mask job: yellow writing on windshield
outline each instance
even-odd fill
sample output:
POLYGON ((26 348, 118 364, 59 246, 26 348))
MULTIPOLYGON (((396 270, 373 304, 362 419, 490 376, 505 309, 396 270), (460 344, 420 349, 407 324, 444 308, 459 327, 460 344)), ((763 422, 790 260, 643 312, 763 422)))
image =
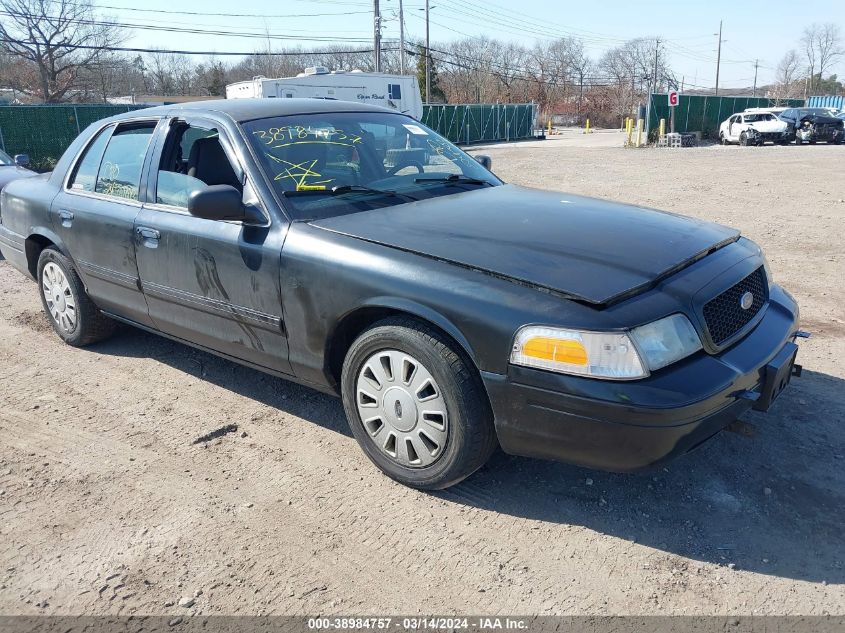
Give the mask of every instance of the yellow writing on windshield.
POLYGON ((343 129, 308 126, 285 126, 283 127, 272 127, 265 130, 257 130, 253 132, 265 145, 275 148, 279 148, 299 144, 327 144, 351 146, 362 142, 362 136, 352 133, 346 133, 343 129))
POLYGON ((290 162, 272 155, 268 153, 267 155, 274 161, 280 165, 282 170, 273 179, 277 181, 288 179, 292 180, 297 191, 324 189, 326 184, 330 183, 334 179, 312 180, 309 181, 310 178, 321 178, 323 175, 315 170, 319 159, 307 160, 297 163, 290 162))

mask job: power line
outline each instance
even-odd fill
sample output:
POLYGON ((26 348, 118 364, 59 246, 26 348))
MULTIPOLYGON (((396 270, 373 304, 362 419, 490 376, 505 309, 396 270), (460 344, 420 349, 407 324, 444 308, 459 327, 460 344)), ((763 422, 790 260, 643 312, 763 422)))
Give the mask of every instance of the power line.
MULTIPOLYGON (((133 47, 86 45, 63 45, 62 49, 79 50, 102 50, 112 52, 194 55, 209 56, 240 56, 244 57, 279 56, 324 55, 372 53, 373 49, 314 51, 299 50, 295 51, 251 51, 245 52, 223 51, 204 51, 133 47)), ((36 42, 29 40, 20 40, 13 38, 0 38, 0 42, 21 45, 36 45, 36 42)), ((399 49, 393 48, 383 48, 382 50, 392 51, 399 49)))
MULTIPOLYGON (((95 5, 99 9, 107 9, 133 12, 177 15, 227 17, 252 18, 290 19, 301 18, 341 16, 370 13, 366 10, 356 11, 348 11, 329 13, 274 14, 254 13, 236 13, 201 11, 203 12, 166 9, 151 9, 110 5, 95 5)), ((80 3, 64 0, 47 0, 53 4, 60 4, 80 6, 80 3)))
MULTIPOLYGON (((282 35, 271 33, 260 33, 225 30, 214 30, 140 23, 128 23, 80 18, 66 18, 63 22, 75 24, 116 28, 203 35, 211 35, 219 37, 235 37, 257 39, 266 39, 302 41, 338 42, 336 41, 367 43, 371 40, 367 38, 328 36, 282 35)), ((36 15, 13 11, 0 11, 0 15, 30 19, 39 19, 36 15)))

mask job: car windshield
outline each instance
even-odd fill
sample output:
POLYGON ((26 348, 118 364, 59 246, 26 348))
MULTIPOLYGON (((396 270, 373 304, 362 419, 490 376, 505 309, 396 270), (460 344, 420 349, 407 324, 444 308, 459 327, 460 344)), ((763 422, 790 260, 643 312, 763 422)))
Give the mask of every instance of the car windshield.
POLYGON ((14 164, 14 160, 7 154, 1 150, 0 151, 0 165, 10 165, 14 164))
POLYGON ((343 112, 282 116, 245 122, 243 126, 277 192, 283 196, 285 208, 296 220, 313 220, 389 206, 503 184, 496 177, 463 151, 416 120, 400 114, 373 112, 343 112))
POLYGON ((751 122, 770 121, 774 119, 773 115, 769 113, 759 113, 755 114, 745 114, 745 122, 751 122))
POLYGON ((830 111, 823 108, 808 108, 799 110, 799 116, 801 117, 810 115, 813 116, 830 116, 830 111))

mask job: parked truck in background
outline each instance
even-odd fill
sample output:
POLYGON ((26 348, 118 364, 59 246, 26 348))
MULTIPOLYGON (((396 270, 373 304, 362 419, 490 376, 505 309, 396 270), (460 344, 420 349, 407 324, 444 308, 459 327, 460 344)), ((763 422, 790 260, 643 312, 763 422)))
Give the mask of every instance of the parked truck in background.
POLYGON ((408 76, 358 71, 330 71, 327 67, 318 66, 309 68, 295 77, 277 78, 255 77, 251 80, 226 85, 226 99, 251 98, 317 98, 359 102, 391 108, 418 119, 422 118, 422 100, 416 76, 408 76))

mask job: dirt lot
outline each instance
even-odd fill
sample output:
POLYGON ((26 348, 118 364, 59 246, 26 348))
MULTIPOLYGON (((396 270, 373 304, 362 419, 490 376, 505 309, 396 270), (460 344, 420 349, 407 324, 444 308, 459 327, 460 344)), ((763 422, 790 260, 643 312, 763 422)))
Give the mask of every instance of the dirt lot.
POLYGON ((776 278, 800 300, 804 326, 815 333, 799 353, 806 372, 766 415, 747 414, 745 435, 725 432, 693 454, 651 474, 621 476, 496 454, 489 466, 458 487, 439 494, 423 494, 398 486, 376 472, 350 437, 339 401, 147 334, 128 329, 106 343, 80 351, 60 344, 41 315, 34 284, 0 263, 0 613, 38 613, 338 613, 785 614, 845 614, 845 240, 842 233, 845 214, 845 148, 827 146, 658 150, 576 147, 553 140, 491 149, 496 171, 508 181, 649 205, 735 225, 767 250, 776 278), (229 423, 239 430, 205 443, 194 440, 229 423))

